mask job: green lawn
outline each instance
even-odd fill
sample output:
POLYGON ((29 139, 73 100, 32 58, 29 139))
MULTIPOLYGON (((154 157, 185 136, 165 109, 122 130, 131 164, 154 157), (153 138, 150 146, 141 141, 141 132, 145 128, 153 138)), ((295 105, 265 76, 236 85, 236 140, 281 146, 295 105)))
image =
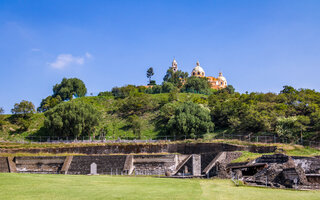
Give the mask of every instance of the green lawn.
POLYGON ((243 186, 236 187, 230 180, 183 179, 156 178, 148 177, 92 176, 74 175, 47 175, 25 174, 0 174, 0 199, 93 199, 184 199, 230 199, 235 200, 239 199, 254 200, 271 200, 281 199, 300 200, 320 200, 320 191, 300 191, 260 188, 243 186))

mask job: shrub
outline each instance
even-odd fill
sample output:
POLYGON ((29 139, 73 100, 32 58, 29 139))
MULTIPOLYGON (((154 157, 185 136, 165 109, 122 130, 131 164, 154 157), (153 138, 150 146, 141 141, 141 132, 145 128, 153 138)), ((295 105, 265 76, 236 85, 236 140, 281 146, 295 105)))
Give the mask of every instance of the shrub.
POLYGON ((65 102, 58 105, 45 113, 45 128, 49 131, 51 135, 58 136, 68 137, 72 137, 76 138, 80 136, 90 136, 94 133, 95 128, 99 123, 100 114, 92 105, 79 102, 75 102, 65 102))
POLYGON ((176 108, 174 116, 169 120, 168 124, 168 128, 169 132, 173 135, 181 136, 185 135, 188 137, 194 138, 199 137, 206 133, 213 131, 214 127, 214 123, 211 121, 210 112, 208 109, 206 109, 199 105, 192 102, 185 102, 180 105, 176 108))

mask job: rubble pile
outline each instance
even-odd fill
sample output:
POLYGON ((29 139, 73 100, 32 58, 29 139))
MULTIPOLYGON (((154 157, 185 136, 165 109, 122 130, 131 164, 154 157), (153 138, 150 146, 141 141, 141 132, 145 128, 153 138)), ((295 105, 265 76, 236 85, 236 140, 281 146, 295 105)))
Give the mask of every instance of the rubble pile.
MULTIPOLYGON (((265 155, 257 159, 252 162, 245 165, 240 165, 237 167, 231 166, 225 171, 229 171, 235 177, 243 180, 245 184, 257 186, 264 186, 280 188, 310 189, 320 189, 320 182, 312 182, 308 181, 306 172, 310 171, 309 166, 315 166, 313 165, 308 165, 303 166, 300 164, 297 165, 298 162, 291 157, 283 154, 276 154, 274 155, 265 155), (260 168, 255 174, 250 176, 244 174, 251 174, 247 171, 259 169, 255 167, 259 164, 265 164, 263 168, 260 168)), ((316 158, 313 158, 313 160, 320 161, 316 158)), ((312 176, 317 176, 317 174, 312 174, 312 176)))

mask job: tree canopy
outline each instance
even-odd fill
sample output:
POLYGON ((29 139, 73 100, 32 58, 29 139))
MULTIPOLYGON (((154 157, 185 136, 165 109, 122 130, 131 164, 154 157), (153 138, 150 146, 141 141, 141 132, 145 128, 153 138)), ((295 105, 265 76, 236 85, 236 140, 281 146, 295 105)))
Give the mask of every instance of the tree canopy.
POLYGON ((131 96, 143 90, 146 90, 144 86, 143 89, 141 87, 137 87, 134 85, 127 85, 123 87, 116 87, 112 88, 112 91, 111 91, 114 96, 114 97, 119 98, 124 98, 130 96, 131 96))
POLYGON ((99 123, 100 114, 97 109, 95 109, 92 105, 79 102, 72 101, 70 102, 64 102, 56 106, 45 113, 45 117, 46 117, 44 125, 50 134, 54 136, 71 137, 77 138, 81 136, 90 136, 94 133, 95 128, 99 123))
POLYGON ((35 112, 35 107, 33 103, 25 100, 23 100, 19 103, 16 103, 11 111, 14 115, 12 117, 13 121, 19 126, 20 126, 19 130, 22 131, 27 131, 31 123, 31 118, 35 112))
POLYGON ((182 92, 188 92, 203 93, 207 94, 210 93, 210 85, 207 79, 207 78, 198 77, 194 76, 193 76, 186 78, 186 83, 184 85, 182 89, 182 92))
POLYGON ((191 137, 193 138, 201 136, 206 133, 213 131, 214 127, 214 123, 211 121, 210 112, 208 109, 204 108, 201 106, 192 102, 185 102, 178 106, 175 110, 174 115, 168 122, 168 128, 169 132, 173 135, 181 136, 186 135, 187 137, 191 137))
POLYGON ((60 97, 62 101, 69 100, 70 100, 74 97, 72 96, 78 97, 82 97, 86 95, 87 91, 86 87, 82 80, 81 80, 77 78, 72 78, 68 79, 64 77, 60 84, 56 84, 53 88, 53 97, 61 96, 60 97))
POLYGON ((39 112, 44 112, 52 108, 61 102, 62 102, 62 100, 60 96, 58 94, 56 97, 50 96, 46 97, 48 98, 42 99, 42 100, 40 104, 40 108, 39 106, 37 110, 39 112))
POLYGON ((183 72, 180 70, 179 70, 175 72, 174 72, 171 68, 167 70, 166 74, 163 79, 166 82, 170 82, 174 84, 175 86, 180 87, 183 85, 183 80, 184 80, 188 77, 188 73, 187 72, 183 72))
POLYGON ((34 113, 35 111, 35 107, 33 103, 25 100, 23 100, 19 103, 17 103, 15 104, 13 109, 11 109, 11 112, 16 115, 21 115, 25 117, 26 116, 34 113))
POLYGON ((151 78, 154 74, 154 71, 152 67, 150 67, 147 71, 146 75, 147 75, 148 80, 149 78, 149 83, 151 86, 151 78))

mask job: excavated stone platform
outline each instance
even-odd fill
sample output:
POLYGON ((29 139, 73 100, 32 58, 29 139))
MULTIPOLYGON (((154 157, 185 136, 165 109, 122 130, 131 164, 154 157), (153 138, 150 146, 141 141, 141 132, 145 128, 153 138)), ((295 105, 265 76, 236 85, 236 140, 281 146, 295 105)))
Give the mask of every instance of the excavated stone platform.
POLYGON ((31 173, 52 174, 58 174, 64 162, 65 158, 64 156, 40 156, 38 157, 16 157, 14 158, 14 162, 16 166, 16 169, 18 173, 31 173))
POLYGON ((274 152, 278 148, 275 146, 249 146, 235 145, 223 143, 167 143, 169 144, 157 143, 150 144, 146 143, 137 143, 139 144, 131 143, 126 144, 111 144, 92 146, 74 147, 52 148, 44 148, 22 149, 0 149, 0 153, 6 153, 10 154, 21 153, 50 153, 54 154, 65 153, 81 154, 94 155, 122 154, 139 154, 143 153, 147 154, 164 153, 194 154, 211 153, 217 153, 225 151, 229 152, 232 151, 247 151, 259 153, 270 153, 274 152))

